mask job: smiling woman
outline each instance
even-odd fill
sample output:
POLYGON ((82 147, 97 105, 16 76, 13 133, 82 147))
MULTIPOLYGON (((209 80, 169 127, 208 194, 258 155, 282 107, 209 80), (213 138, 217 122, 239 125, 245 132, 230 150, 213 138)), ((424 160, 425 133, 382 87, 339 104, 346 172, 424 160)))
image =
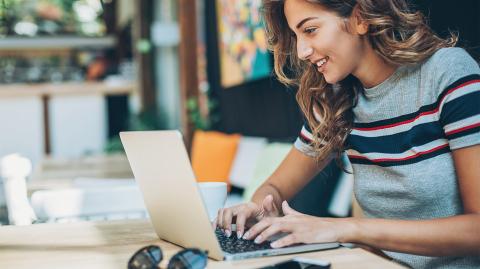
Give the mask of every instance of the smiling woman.
POLYGON ((264 6, 269 42, 274 54, 276 75, 286 85, 298 85, 297 100, 307 120, 293 148, 278 168, 257 190, 252 198, 252 202, 221 210, 217 217, 217 224, 230 235, 232 221, 236 223, 237 234, 260 244, 276 233, 281 232, 289 234, 273 243, 271 247, 283 247, 298 243, 316 243, 336 241, 357 243, 378 249, 401 264, 416 268, 480 268, 480 262, 480 179, 480 67, 465 50, 453 47, 458 39, 455 35, 443 40, 435 35, 424 21, 422 14, 410 11, 405 0, 264 0, 264 6), (352 218, 336 219, 309 216, 293 210, 286 201, 292 197, 333 158, 347 153, 352 166, 355 195, 367 218, 363 219, 352 218), (246 223, 258 221, 244 233, 246 223))
POLYGON ((276 74, 281 81, 287 84, 300 84, 297 99, 312 128, 313 134, 320 139, 312 141, 319 160, 323 158, 334 149, 341 149, 352 125, 351 108, 363 86, 370 87, 384 80, 392 74, 396 66, 421 62, 440 48, 454 46, 458 37, 452 36, 446 40, 438 38, 424 22, 423 16, 419 13, 410 13, 405 1, 357 1, 353 0, 345 1, 314 1, 292 0, 290 1, 264 1, 268 35, 271 47, 274 53, 276 74), (285 67, 293 71, 294 77, 289 77, 284 73, 285 67), (326 61, 325 65, 317 66, 320 60, 326 61), (334 85, 344 90, 334 91, 334 85), (317 121, 315 114, 321 120, 317 121), (288 24, 295 21, 294 25, 288 24))

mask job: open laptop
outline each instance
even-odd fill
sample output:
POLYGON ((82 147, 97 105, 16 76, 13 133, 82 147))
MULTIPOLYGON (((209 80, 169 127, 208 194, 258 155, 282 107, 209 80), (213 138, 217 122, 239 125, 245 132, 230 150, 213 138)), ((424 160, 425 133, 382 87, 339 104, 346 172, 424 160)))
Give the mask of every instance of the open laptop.
POLYGON ((276 249, 272 249, 268 243, 258 245, 249 240, 238 239, 234 232, 229 239, 218 230, 214 231, 211 224, 199 190, 196 181, 183 141, 180 131, 171 131, 153 131, 121 132, 120 137, 135 178, 139 186, 152 223, 157 235, 162 239, 184 247, 192 247, 207 250, 210 257, 217 260, 235 260, 263 256, 267 256, 334 248, 338 247, 339 243, 306 244, 276 249))

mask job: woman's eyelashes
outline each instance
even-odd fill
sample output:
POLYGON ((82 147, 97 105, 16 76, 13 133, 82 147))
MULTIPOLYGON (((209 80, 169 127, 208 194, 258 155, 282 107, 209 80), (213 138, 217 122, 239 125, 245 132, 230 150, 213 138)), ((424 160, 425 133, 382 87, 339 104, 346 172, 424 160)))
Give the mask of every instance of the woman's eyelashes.
POLYGON ((315 32, 317 28, 315 27, 307 27, 302 31, 306 34, 311 34, 315 32))
MULTIPOLYGON (((306 27, 306 29, 305 27, 301 33, 308 35, 310 35, 316 32, 318 27, 306 27)), ((290 31, 290 34, 293 39, 296 39, 297 38, 297 34, 293 31, 290 31)))

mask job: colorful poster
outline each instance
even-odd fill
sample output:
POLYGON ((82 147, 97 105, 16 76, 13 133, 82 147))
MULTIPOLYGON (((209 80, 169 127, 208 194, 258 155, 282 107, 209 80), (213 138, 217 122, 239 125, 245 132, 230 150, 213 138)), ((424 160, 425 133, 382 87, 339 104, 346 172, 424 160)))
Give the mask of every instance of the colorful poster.
POLYGON ((271 58, 267 48, 267 41, 264 27, 264 23, 261 14, 261 0, 217 0, 217 17, 219 32, 220 66, 221 64, 221 83, 224 88, 230 87, 241 84, 245 82, 269 76, 271 72, 271 58))

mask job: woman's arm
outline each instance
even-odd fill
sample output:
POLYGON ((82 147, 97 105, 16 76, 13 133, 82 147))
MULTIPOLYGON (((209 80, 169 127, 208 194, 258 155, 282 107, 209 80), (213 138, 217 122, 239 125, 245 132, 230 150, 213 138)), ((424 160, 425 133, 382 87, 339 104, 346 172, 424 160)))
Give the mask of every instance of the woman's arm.
POLYGON ((331 158, 318 163, 313 158, 306 155, 294 147, 292 148, 280 165, 274 172, 257 190, 252 197, 252 201, 260 205, 267 195, 272 195, 276 208, 280 209, 283 200, 288 200, 291 198, 303 187, 331 161, 331 158))
POLYGON ((301 152, 294 147, 292 148, 286 157, 270 177, 257 189, 252 198, 252 202, 238 205, 230 208, 226 208, 219 210, 215 225, 225 230, 226 235, 230 237, 232 229, 231 224, 236 222, 237 234, 238 237, 242 237, 245 229, 245 226, 249 220, 257 221, 263 218, 280 215, 281 211, 281 202, 285 199, 289 199, 311 180, 314 176, 326 166, 330 160, 326 160, 320 163, 315 162, 313 158, 306 155, 301 152))
POLYGON ((258 244, 280 231, 290 234, 274 242, 273 247, 282 247, 298 243, 317 243, 338 241, 343 242, 351 242, 369 246, 379 249, 429 256, 480 256, 480 145, 456 150, 453 153, 465 214, 446 218, 416 221, 376 219, 350 218, 337 219, 333 218, 320 218, 307 215, 297 212, 289 207, 287 203, 283 201, 282 208, 286 216, 278 218, 265 218, 250 229, 247 239, 255 239, 258 244))
POLYGON ((480 255, 480 145, 454 150, 453 154, 460 192, 464 209, 464 215, 432 220, 412 221, 369 219, 355 219, 345 235, 342 241, 356 242, 369 245, 381 249, 430 256, 451 256, 480 255))

